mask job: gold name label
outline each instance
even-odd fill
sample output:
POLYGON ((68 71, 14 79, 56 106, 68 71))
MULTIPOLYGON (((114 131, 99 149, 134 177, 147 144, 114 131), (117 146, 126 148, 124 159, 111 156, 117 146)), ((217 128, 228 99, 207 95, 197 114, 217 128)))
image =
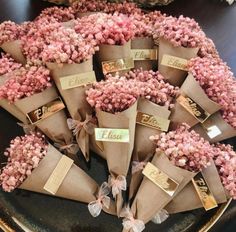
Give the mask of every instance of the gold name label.
POLYGON ((207 120, 210 115, 209 113, 204 110, 201 106, 197 104, 194 100, 187 96, 180 95, 177 99, 177 102, 183 107, 191 114, 200 122, 202 123, 207 120))
POLYGON ((55 168, 51 174, 49 178, 44 186, 44 189, 54 195, 56 194, 59 188, 66 176, 74 162, 73 160, 64 155, 63 155, 55 168))
POLYGON ((65 106, 61 99, 58 96, 58 98, 32 111, 28 113, 27 112, 27 117, 30 121, 32 125, 33 124, 48 117, 65 108, 65 106))
POLYGON ((133 58, 125 58, 123 59, 119 59, 110 61, 106 61, 102 62, 102 67, 104 75, 105 74, 120 71, 128 69, 134 68, 134 62, 133 58))
POLYGON ((60 78, 60 82, 62 90, 70 89, 73 88, 81 86, 84 86, 96 82, 96 77, 94 71, 89 72, 83 73, 72 75, 71 75, 60 78))
POLYGON ((176 181, 172 179, 166 174, 160 170, 154 165, 152 163, 148 162, 143 171, 143 175, 147 177, 150 180, 164 191, 170 196, 172 197, 176 191, 179 185, 176 181))
POLYGON ((201 172, 199 172, 192 180, 192 182, 199 197, 202 203, 202 204, 206 211, 214 208, 218 206, 218 205, 215 199, 208 186, 206 181, 203 176, 201 172))
POLYGON ((161 64, 165 66, 167 66, 178 69, 185 71, 188 71, 187 67, 188 61, 188 60, 177 57, 164 54, 162 58, 161 64))
POLYGON ((167 132, 169 127, 170 121, 170 120, 160 117, 151 115, 146 113, 138 112, 137 111, 136 123, 141 125, 155 129, 162 131, 163 131, 167 132))
POLYGON ((131 52, 133 59, 134 60, 157 60, 158 58, 157 50, 155 49, 132 49, 131 52))
POLYGON ((127 129, 120 129, 102 128, 95 128, 95 140, 97 141, 114 142, 129 143, 129 130, 127 129))

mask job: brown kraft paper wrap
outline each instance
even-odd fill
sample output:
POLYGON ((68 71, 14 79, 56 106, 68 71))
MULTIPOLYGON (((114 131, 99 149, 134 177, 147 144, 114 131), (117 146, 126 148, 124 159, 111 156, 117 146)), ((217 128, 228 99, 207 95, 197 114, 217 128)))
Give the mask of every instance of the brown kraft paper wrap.
MULTIPOLYGON (((104 128, 129 129, 129 139, 130 137, 129 143, 109 142, 103 142, 104 153, 107 161, 109 171, 111 176, 115 178, 120 175, 126 177, 129 167, 133 149, 134 144, 135 128, 136 118, 137 106, 137 102, 128 109, 122 112, 115 114, 108 113, 103 111, 96 111, 97 115, 99 127, 104 128)), ((123 200, 121 191, 116 197, 116 210, 118 216, 122 208, 123 200)))
MULTIPOLYGON (((180 88, 180 91, 181 95, 185 96, 185 95, 189 97, 210 115, 211 115, 220 110, 221 106, 216 103, 210 99, 208 97, 190 72, 184 82, 180 88)), ((172 111, 170 118, 171 122, 171 129, 175 129, 178 125, 183 123, 183 122, 187 123, 190 127, 192 127, 198 123, 199 123, 199 120, 195 117, 183 107, 180 103, 176 101, 174 108, 170 111, 172 111)))
MULTIPOLYGON (((199 197, 196 191, 192 182, 190 182, 169 204, 164 208, 171 214, 187 211, 199 208, 202 208, 203 206, 199 197)), ((211 166, 207 167, 208 168, 203 169, 202 174, 204 178, 207 183, 209 188, 215 199, 218 204, 223 203, 227 201, 227 197, 226 193, 222 184, 217 170, 215 165, 213 161, 211 161, 211 166)))
MULTIPOLYGON (((138 37, 131 40, 131 49, 156 49, 157 51, 156 55, 158 59, 158 48, 155 44, 153 38, 149 37, 138 37)), ((137 69, 141 68, 144 70, 157 70, 157 60, 135 60, 134 63, 134 68, 137 69)))
POLYGON ((98 12, 77 12, 76 14, 76 18, 81 18, 89 16, 95 14, 100 13, 98 12))
MULTIPOLYGON (((143 162, 147 162, 152 156, 155 151, 155 146, 153 142, 148 138, 153 135, 160 134, 162 131, 142 125, 136 124, 135 135, 135 140, 133 154, 133 161, 143 162)), ((140 98, 138 102, 138 111, 149 114, 155 116, 161 117, 167 119, 169 118, 170 112, 167 107, 163 106, 160 106, 151 102, 151 101, 144 99, 140 98)), ((138 189, 138 187, 143 179, 142 170, 141 170, 132 174, 132 175, 129 192, 129 197, 130 199, 134 196, 138 189)))
POLYGON ((204 138, 210 142, 213 143, 219 142, 223 140, 231 138, 236 136, 236 129, 235 129, 223 119, 220 112, 217 112, 211 116, 202 124, 199 123, 192 128, 194 130, 204 138), (209 132, 213 132, 214 130, 219 132, 218 135, 212 138, 211 139, 208 135, 209 132))
MULTIPOLYGON (((196 174, 180 168, 173 165, 169 160, 167 156, 163 153, 156 153, 153 158, 151 163, 163 172, 167 174, 170 178, 176 181, 179 185, 175 193, 172 197, 146 177, 144 177, 142 182, 131 206, 131 211, 135 219, 143 221, 145 224, 151 220, 155 215, 157 213, 167 205, 191 180, 196 174)), ((125 232, 128 230, 123 229, 123 232, 125 232)), ((130 229, 129 232, 133 232, 130 229)))
POLYGON ((169 83, 175 86, 181 86, 187 75, 187 71, 185 71, 178 69, 162 65, 161 64, 163 56, 164 55, 169 55, 178 57, 184 59, 189 60, 192 58, 196 57, 198 52, 199 48, 186 48, 181 46, 179 47, 175 47, 168 41, 160 37, 159 50, 158 69, 159 71, 169 83))
POLYGON ((19 40, 14 40, 16 41, 11 41, 3 43, 0 47, 7 53, 8 53, 18 62, 24 64, 26 64, 26 58, 24 56, 22 52, 21 45, 21 41, 19 40))

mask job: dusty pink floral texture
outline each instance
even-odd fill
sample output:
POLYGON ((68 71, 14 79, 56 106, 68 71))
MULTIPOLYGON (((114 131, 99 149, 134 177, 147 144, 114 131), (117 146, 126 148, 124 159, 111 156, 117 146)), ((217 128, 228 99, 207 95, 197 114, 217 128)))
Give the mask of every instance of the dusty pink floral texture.
POLYGON ((0 63, 0 75, 3 75, 11 72, 15 70, 20 68, 22 65, 18 63, 8 54, 1 53, 3 54, 1 54, 0 63))

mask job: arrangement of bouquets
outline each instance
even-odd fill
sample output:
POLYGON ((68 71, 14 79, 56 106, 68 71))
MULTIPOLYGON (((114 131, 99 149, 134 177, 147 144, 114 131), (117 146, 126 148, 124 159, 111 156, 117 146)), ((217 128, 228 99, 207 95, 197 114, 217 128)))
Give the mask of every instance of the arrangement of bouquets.
POLYGON ((24 64, 26 63, 26 60, 22 52, 21 45, 21 36, 25 35, 24 34, 24 30, 22 30, 21 26, 11 21, 6 21, 0 24, 0 46, 5 52, 10 54, 17 62, 24 64))
MULTIPOLYGON (((130 213, 132 214, 132 219, 125 217, 124 222, 132 220, 138 223, 146 224, 150 220, 166 206, 193 178, 200 171, 204 168, 210 165, 210 161, 214 154, 214 149, 210 144, 193 131, 188 132, 189 127, 185 123, 174 131, 172 131, 151 137, 157 146, 156 152, 151 162, 148 163, 143 170, 144 178, 141 184, 132 204, 130 213)), ((124 231, 135 231, 137 224, 135 223, 123 223, 124 227, 124 231)))
POLYGON ((181 86, 187 75, 187 64, 189 59, 196 57, 200 46, 205 37, 205 35, 198 24, 195 20, 181 15, 177 18, 171 16, 165 17, 156 32, 158 37, 160 37, 159 45, 159 49, 158 70, 166 79, 169 82, 173 85, 181 86))
POLYGON ((196 80, 209 98, 216 103, 221 107, 220 111, 216 112, 208 117, 205 121, 194 126, 193 129, 203 137, 212 142, 217 142, 229 138, 236 136, 236 93, 235 89, 236 83, 235 77, 227 65, 220 59, 212 58, 211 56, 207 56, 203 58, 198 57, 193 59, 189 62, 189 70, 192 75, 196 80))
POLYGON ((33 133, 23 136, 17 137, 11 141, 9 148, 7 148, 4 154, 7 158, 7 164, 2 168, 0 176, 0 184, 5 192, 10 192, 17 188, 35 192, 82 202, 89 203, 89 210, 93 216, 98 216, 102 208, 108 212, 113 212, 114 204, 110 204, 110 200, 108 196, 108 186, 106 182, 102 184, 101 188, 99 188, 98 184, 79 167, 73 163, 73 160, 63 155, 56 149, 45 141, 44 137, 39 133, 33 133))

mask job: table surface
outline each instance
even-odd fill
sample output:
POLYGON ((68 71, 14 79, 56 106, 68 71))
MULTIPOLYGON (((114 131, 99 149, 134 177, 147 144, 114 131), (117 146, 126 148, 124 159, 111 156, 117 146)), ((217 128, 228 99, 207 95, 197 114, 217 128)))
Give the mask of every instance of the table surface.
MULTIPOLYGON (((220 0, 196 0, 192 1, 188 0, 176 0, 168 6, 159 7, 155 8, 161 11, 174 16, 182 15, 191 17, 198 21, 200 25, 208 36, 214 41, 222 59, 229 65, 234 73, 236 73, 236 38, 235 40, 236 32, 236 4, 229 6, 227 3, 220 0)), ((42 0, 1 0, 0 11, 0 22, 7 20, 11 20, 18 23, 29 20, 33 20, 40 12, 44 8, 48 6, 53 6, 53 4, 41 1, 42 0)), ((0 152, 8 145, 10 140, 18 134, 22 134, 22 130, 17 126, 15 119, 2 109, 0 109, 0 152)), ((236 203, 233 202, 220 220, 216 225, 212 231, 222 231, 223 227, 225 232, 231 232, 235 231, 236 223, 233 219, 236 214, 236 203)))

